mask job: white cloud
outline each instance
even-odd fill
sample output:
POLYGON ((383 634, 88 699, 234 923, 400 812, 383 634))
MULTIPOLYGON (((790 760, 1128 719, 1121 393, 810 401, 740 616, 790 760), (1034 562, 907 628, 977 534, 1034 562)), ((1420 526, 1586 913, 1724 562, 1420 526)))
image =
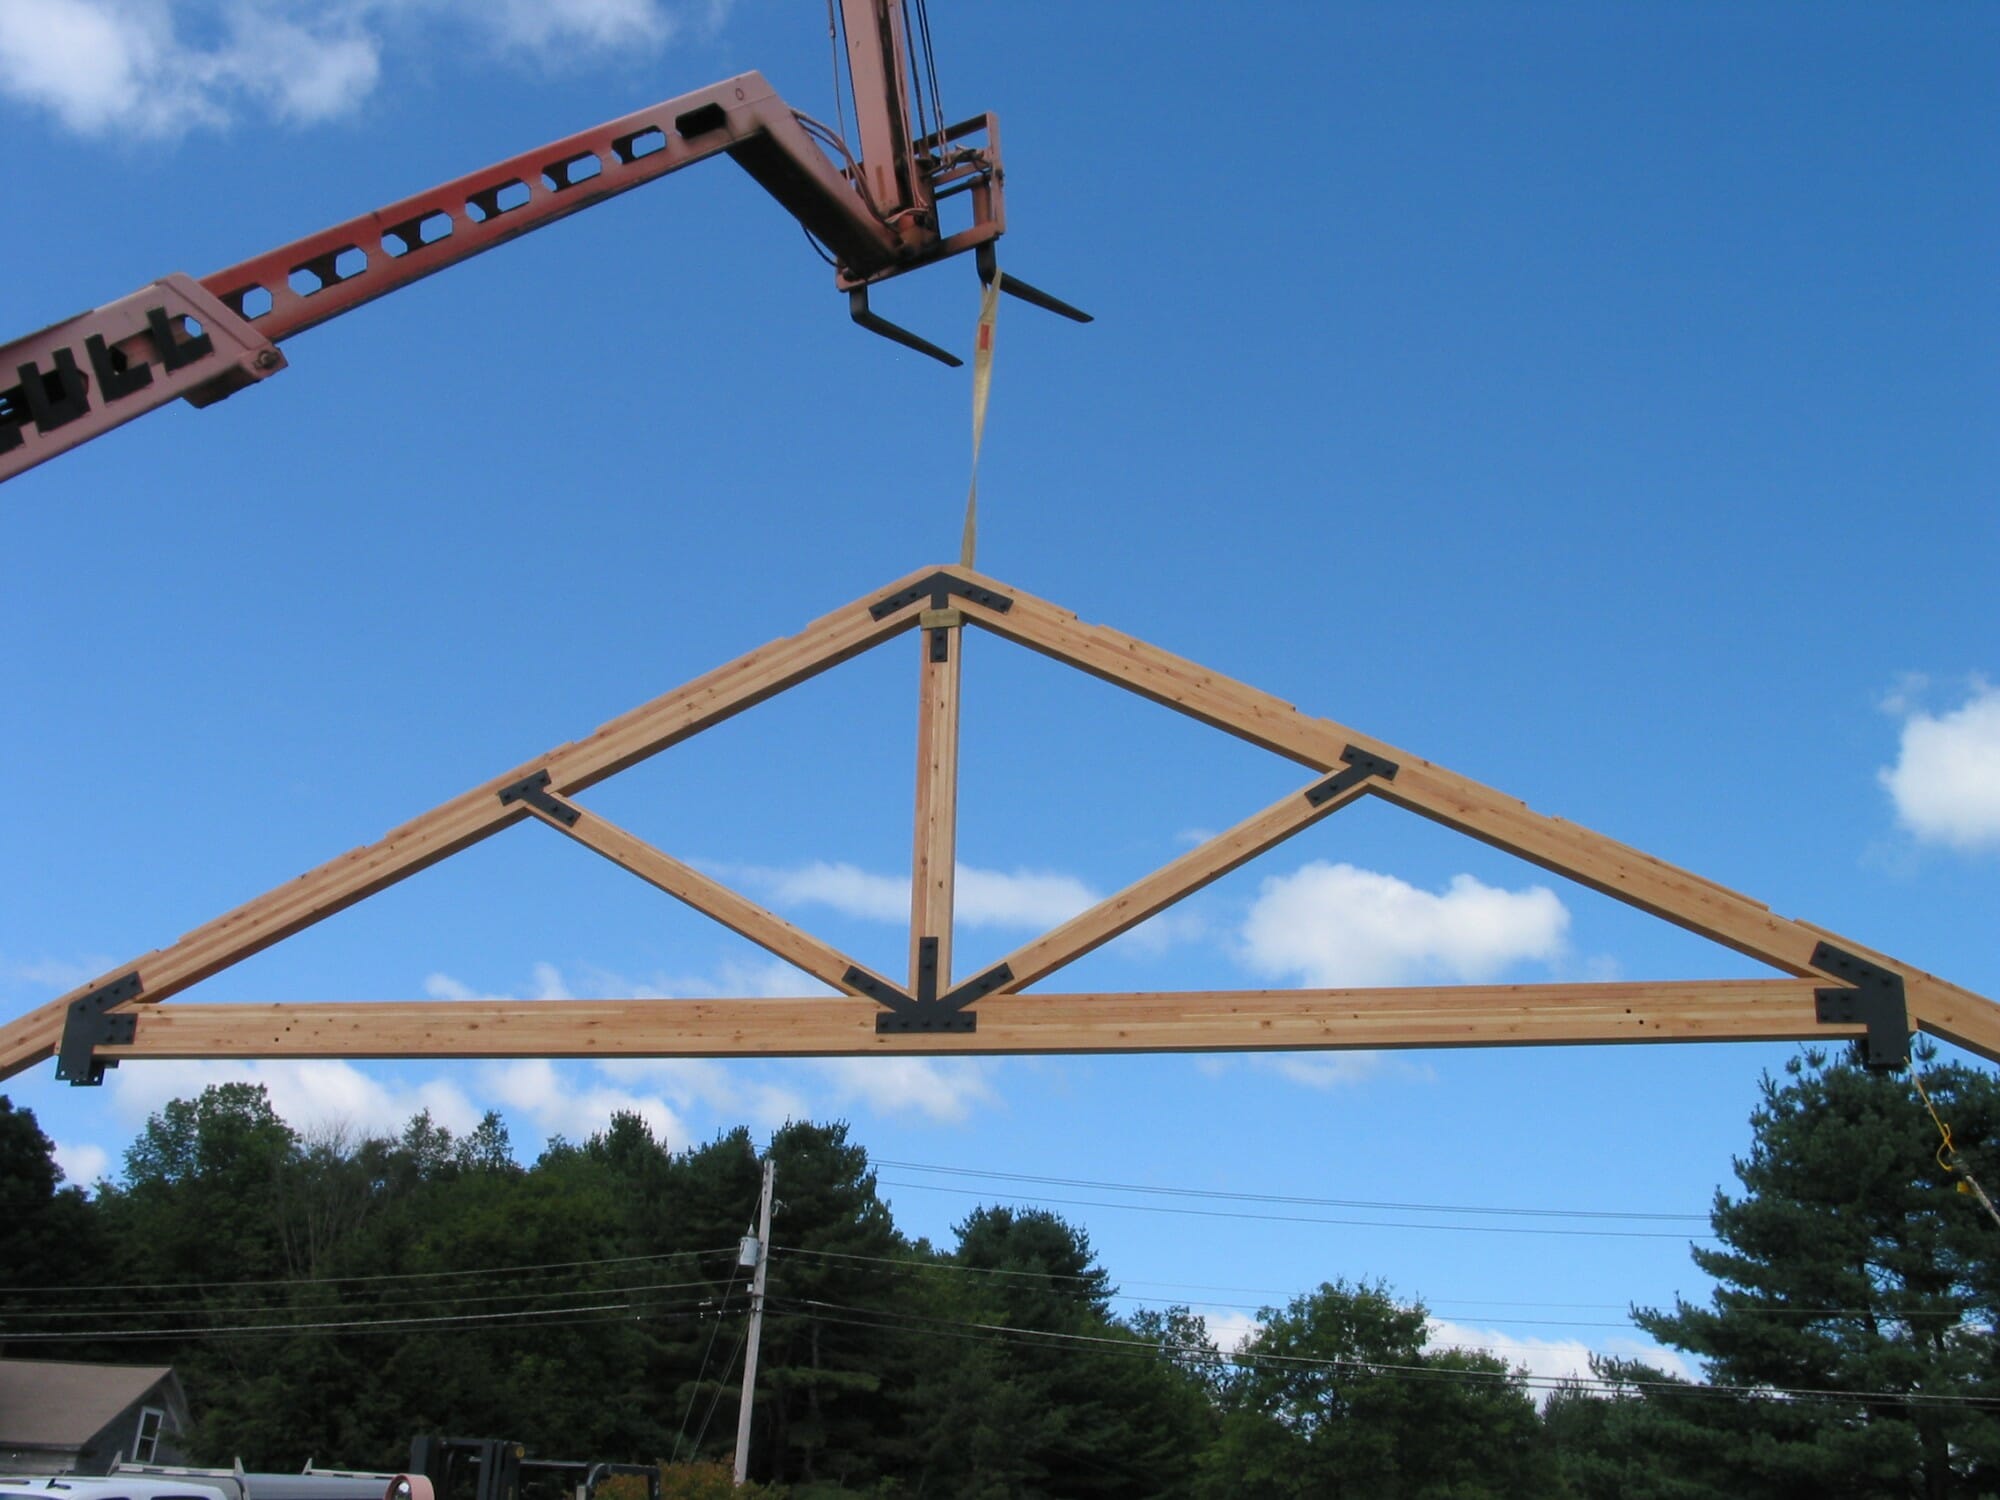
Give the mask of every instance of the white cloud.
POLYGON ((1348 865, 1314 861, 1292 874, 1265 879, 1241 929, 1240 955, 1251 968, 1268 975, 1292 977, 1317 987, 1368 986, 1435 980, 1474 982, 1493 978, 1515 962, 1556 959, 1562 952, 1570 915, 1553 891, 1539 886, 1516 892, 1488 886, 1468 874, 1456 875, 1442 894, 1423 891, 1397 878, 1348 865))
POLYGON ((1383 1054, 1372 1052, 1340 1052, 1309 1054, 1278 1054, 1258 1059, 1265 1067, 1290 1081, 1323 1090, 1354 1084, 1382 1072, 1384 1064, 1383 1054))
POLYGON ((1899 824, 1922 842, 1938 843, 1967 852, 2000 848, 2000 688, 1976 679, 1964 704, 1936 717, 1916 707, 1908 690, 1898 690, 1883 706, 1904 719, 1897 763, 1878 772, 1878 779, 1892 797, 1899 824))
POLYGON ((836 991, 780 959, 725 960, 713 974, 684 976, 657 975, 644 981, 586 964, 575 976, 566 975, 558 966, 545 962, 534 963, 525 996, 483 993, 448 973, 435 972, 427 976, 422 987, 428 998, 453 1001, 527 999, 554 1001, 581 999, 674 999, 807 997, 832 994, 836 991))
POLYGON ((1106 951, 1118 953, 1122 957, 1149 959, 1157 958, 1175 949, 1206 940, 1216 935, 1211 922, 1200 910, 1183 905, 1164 910, 1121 935, 1108 945, 1106 951))
POLYGON ((63 1173, 67 1184, 88 1190, 109 1172, 110 1157, 104 1148, 91 1143, 67 1143, 58 1141, 53 1143, 54 1160, 63 1173))
POLYGON ((834 989, 783 960, 772 958, 748 961, 728 960, 718 966, 716 978, 708 982, 714 987, 704 991, 700 980, 686 980, 680 988, 661 992, 696 997, 703 995, 772 998, 796 998, 836 994, 834 989))
POLYGON ((1202 1315, 1209 1335, 1220 1351, 1226 1354, 1236 1353, 1252 1338, 1262 1331, 1263 1326, 1252 1314, 1238 1310, 1219 1310, 1211 1312, 1205 1310, 1202 1315))
POLYGON ((1303 1086, 1326 1091, 1351 1086, 1386 1074, 1409 1081, 1430 1082, 1436 1079, 1430 1066, 1384 1051, 1344 1051, 1340 1052, 1269 1052, 1203 1055, 1197 1059, 1197 1067, 1206 1077, 1222 1078, 1242 1068, 1270 1073, 1303 1086))
POLYGON ((547 1059, 522 1059, 488 1065, 480 1071, 491 1092, 507 1108, 526 1114, 544 1135, 560 1134, 571 1140, 583 1140, 606 1127, 615 1113, 632 1113, 643 1119, 657 1137, 677 1149, 690 1143, 693 1135, 677 1112, 658 1094, 638 1094, 601 1084, 577 1083, 573 1069, 560 1069, 547 1059))
MULTIPOLYGON (((717 877, 739 880, 779 907, 820 906, 863 920, 908 923, 912 895, 908 877, 874 873, 847 862, 817 861, 795 867, 709 865, 717 877)), ((956 867, 954 909, 956 921, 965 926, 1036 930, 1053 927, 1095 904, 1101 897, 1091 886, 1076 877, 1058 872, 1018 869, 1008 872, 961 864, 956 867)))
POLYGON ((841 1102, 859 1101, 880 1114, 912 1113, 950 1124, 965 1119, 975 1106, 998 1103, 988 1077, 991 1065, 982 1060, 883 1056, 827 1059, 816 1061, 814 1069, 829 1081, 841 1102))
POLYGON ((817 861, 796 868, 750 867, 714 867, 719 875, 742 880, 779 907, 823 906, 849 916, 878 921, 907 922, 912 905, 909 879, 871 873, 849 863, 817 861))
POLYGON ((1009 873, 962 865, 957 868, 954 904, 955 917, 967 926, 1036 929, 1051 928, 1096 904, 1100 897, 1089 885, 1070 875, 1019 869, 1009 873))
POLYGON ((211 1084, 239 1081, 264 1084, 274 1110, 291 1125, 304 1131, 344 1127, 374 1135, 398 1134, 411 1116, 427 1108, 436 1122, 458 1133, 476 1126, 482 1114, 458 1085, 440 1077, 411 1083, 376 1078, 343 1060, 312 1059, 247 1062, 144 1061, 129 1063, 109 1074, 114 1111, 135 1126, 176 1098, 193 1098, 211 1084))
POLYGON ((556 966, 545 962, 538 962, 531 968, 534 981, 533 991, 529 998, 540 1000, 566 1000, 574 998, 556 966))
MULTIPOLYGON (((1607 1339, 1595 1350, 1581 1340, 1519 1337, 1434 1317, 1428 1323, 1426 1348, 1431 1351, 1458 1349, 1495 1355, 1512 1366, 1525 1368, 1530 1376, 1548 1380, 1564 1378, 1592 1379, 1589 1358, 1592 1353, 1639 1359, 1667 1374, 1690 1381, 1700 1378, 1683 1356, 1645 1340, 1622 1337, 1607 1339)), ((1546 1399, 1548 1391, 1537 1391, 1538 1402, 1546 1399)))
POLYGON ((714 29, 728 9, 728 0, 331 0, 306 8, 287 0, 0 0, 0 92, 53 115, 66 128, 81 135, 127 134, 170 137, 198 127, 221 127, 247 112, 305 125, 351 112, 379 82, 385 47, 466 46, 558 63, 581 56, 616 56, 657 51, 684 28, 714 29))
POLYGON ((495 996, 483 996, 452 976, 438 971, 425 977, 422 987, 426 997, 435 1000, 461 1001, 506 998, 495 996))
POLYGON ((784 1086, 745 1076, 744 1069, 710 1059, 690 1058, 601 1059, 595 1066, 608 1078, 631 1085, 651 1084, 678 1110, 701 1108, 768 1130, 791 1120, 809 1118, 812 1112, 805 1098, 784 1086))
MULTIPOLYGON (((507 45, 530 50, 563 46, 597 49, 636 47, 657 48, 667 41, 682 27, 680 12, 691 8, 664 4, 659 0, 477 0, 450 6, 436 6, 481 19, 507 45)), ((712 22, 718 22, 728 5, 712 0, 706 8, 712 22)))

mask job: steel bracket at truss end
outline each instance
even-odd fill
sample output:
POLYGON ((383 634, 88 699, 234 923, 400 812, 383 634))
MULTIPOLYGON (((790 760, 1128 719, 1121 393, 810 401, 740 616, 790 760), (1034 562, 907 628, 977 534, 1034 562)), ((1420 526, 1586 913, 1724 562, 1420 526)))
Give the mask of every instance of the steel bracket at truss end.
POLYGON ((1386 781, 1394 780, 1399 768, 1398 763, 1349 745, 1343 750, 1341 758, 1349 768, 1332 775, 1307 790, 1305 795, 1311 805, 1318 806, 1374 776, 1386 781))
POLYGON ((949 611, 951 597, 955 595, 971 603, 1000 614, 1011 609, 1013 601, 1011 597, 966 581, 945 570, 940 570, 913 584, 870 605, 871 618, 879 621, 928 597, 933 611, 949 611))
POLYGON ((137 1016, 130 1012, 106 1014, 114 1007, 139 996, 143 986, 136 970, 98 987, 69 1003, 57 1054, 56 1077, 77 1086, 101 1085, 106 1069, 119 1065, 117 1059, 97 1058, 95 1048, 101 1045, 127 1045, 135 1041, 137 1016))
POLYGON ((497 793, 502 804, 511 804, 518 801, 568 827, 573 827, 579 820, 581 811, 572 805, 557 798, 548 790, 551 779, 547 770, 543 769, 503 788, 497 793))
POLYGON ((1903 975, 1870 962, 1824 941, 1816 945, 1810 960, 1813 967, 1846 980, 1847 986, 1815 990, 1817 1019, 1823 1024, 1867 1024, 1864 1063, 1870 1070, 1893 1071, 1906 1067, 1910 1060, 1910 1028, 1903 975))

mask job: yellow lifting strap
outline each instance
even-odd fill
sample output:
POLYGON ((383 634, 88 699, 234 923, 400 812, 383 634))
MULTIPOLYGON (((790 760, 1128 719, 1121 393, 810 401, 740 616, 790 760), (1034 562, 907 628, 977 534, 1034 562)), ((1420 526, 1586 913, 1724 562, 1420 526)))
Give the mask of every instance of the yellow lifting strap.
POLYGON ((968 569, 974 567, 977 536, 977 476, 991 386, 994 335, 1001 278, 996 270, 983 284, 974 350, 972 386, 972 454, 970 482, 961 543, 960 564, 968 569))

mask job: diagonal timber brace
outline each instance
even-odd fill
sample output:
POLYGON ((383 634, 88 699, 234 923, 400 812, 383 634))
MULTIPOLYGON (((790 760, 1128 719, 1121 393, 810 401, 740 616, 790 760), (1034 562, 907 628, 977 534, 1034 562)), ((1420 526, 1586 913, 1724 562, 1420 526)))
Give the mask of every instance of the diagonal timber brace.
POLYGON ((849 994, 869 994, 868 986, 886 982, 848 957, 713 878, 659 850, 613 824, 546 790, 547 772, 540 773, 498 793, 503 803, 517 793, 541 821, 823 982, 849 994))
POLYGON ((1381 791, 1399 772, 1396 762, 1348 746, 1340 754, 1347 768, 1284 798, 1011 953, 988 974, 995 992, 1013 992, 1032 984, 1108 942, 1372 790, 1381 791))

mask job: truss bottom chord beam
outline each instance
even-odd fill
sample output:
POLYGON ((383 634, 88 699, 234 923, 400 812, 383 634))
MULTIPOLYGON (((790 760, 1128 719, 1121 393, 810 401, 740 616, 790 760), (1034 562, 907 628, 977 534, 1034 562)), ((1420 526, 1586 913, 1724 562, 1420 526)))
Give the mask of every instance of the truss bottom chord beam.
POLYGON ((987 1009, 976 1031, 877 1032, 878 1004, 859 998, 175 1004, 139 1012, 132 1041, 96 1049, 102 1059, 243 1057, 816 1056, 946 1053, 1071 1053, 1323 1050, 1578 1043, 1822 1040, 1866 1035, 1866 1021, 1830 1024, 1819 1019, 1813 980, 1780 980, 1124 994, 1017 995, 987 1009))

